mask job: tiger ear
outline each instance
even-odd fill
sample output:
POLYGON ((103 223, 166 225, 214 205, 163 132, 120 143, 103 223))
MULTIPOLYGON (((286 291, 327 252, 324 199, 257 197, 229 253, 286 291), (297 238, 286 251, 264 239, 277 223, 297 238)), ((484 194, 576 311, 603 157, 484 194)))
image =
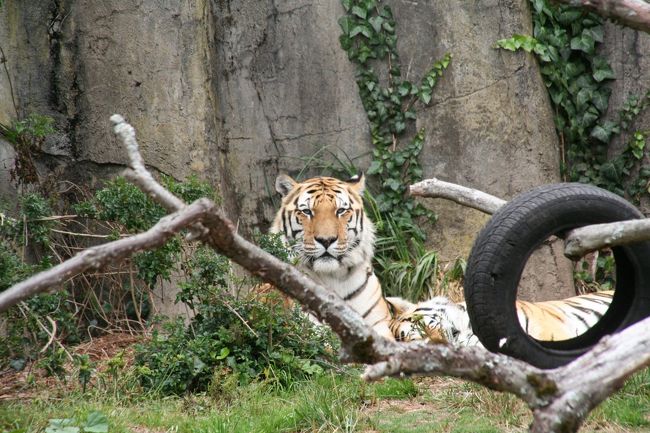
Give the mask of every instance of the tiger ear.
POLYGON ((298 183, 288 175, 283 173, 277 176, 275 183, 275 187, 277 192, 281 194, 283 197, 288 195, 294 188, 298 183))
POLYGON ((347 182, 351 187, 354 190, 359 194, 362 195, 365 189, 365 176, 363 172, 360 172, 360 173, 351 177, 347 182))
POLYGON ((392 316, 393 318, 398 317, 403 314, 413 309, 416 305, 402 298, 398 297, 387 297, 386 300, 387 303, 392 316))

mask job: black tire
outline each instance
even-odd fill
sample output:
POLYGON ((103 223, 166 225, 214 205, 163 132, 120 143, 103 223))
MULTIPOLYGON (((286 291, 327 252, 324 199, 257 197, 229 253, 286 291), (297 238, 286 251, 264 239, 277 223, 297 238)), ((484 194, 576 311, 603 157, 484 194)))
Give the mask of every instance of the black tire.
POLYGON ((470 321, 475 334, 488 350, 513 356, 541 368, 552 368, 566 364, 585 352, 604 336, 622 329, 650 315, 650 242, 640 242, 632 245, 613 248, 616 265, 616 289, 612 304, 602 319, 587 332, 575 338, 558 342, 542 342, 531 337, 519 326, 515 306, 519 280, 530 255, 543 241, 554 235, 562 238, 568 230, 586 225, 641 218, 642 214, 632 205, 620 197, 597 187, 573 183, 565 183, 542 186, 518 196, 497 211, 478 235, 468 259, 464 287, 470 321))

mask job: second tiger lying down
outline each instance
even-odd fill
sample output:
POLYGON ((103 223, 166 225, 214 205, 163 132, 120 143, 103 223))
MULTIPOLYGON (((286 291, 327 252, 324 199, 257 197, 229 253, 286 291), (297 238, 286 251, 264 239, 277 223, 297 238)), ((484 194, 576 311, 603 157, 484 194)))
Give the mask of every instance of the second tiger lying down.
MULTIPOLYGON (((444 297, 435 297, 429 300, 414 304, 399 298, 387 298, 393 317, 390 324, 390 330, 398 341, 407 341, 427 339, 433 342, 446 342, 463 346, 480 345, 479 340, 472 330, 466 308, 465 303, 455 303, 444 297)), ((569 298, 556 301, 534 302, 517 301, 516 306, 520 325, 533 338, 544 341, 558 341, 575 337, 585 332, 605 314, 613 297, 613 291, 604 291, 569 298)))

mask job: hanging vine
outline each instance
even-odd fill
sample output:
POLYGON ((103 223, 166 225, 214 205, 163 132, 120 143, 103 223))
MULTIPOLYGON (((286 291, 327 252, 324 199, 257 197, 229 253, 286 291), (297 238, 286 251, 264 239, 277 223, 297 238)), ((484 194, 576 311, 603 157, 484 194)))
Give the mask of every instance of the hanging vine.
POLYGON ((413 226, 413 218, 425 215, 434 218, 433 214, 405 194, 407 185, 422 179, 422 169, 418 161, 424 139, 424 129, 415 131, 415 104, 419 102, 427 106, 431 101, 433 89, 451 61, 451 55, 447 54, 433 65, 419 82, 412 82, 401 77, 397 48, 396 23, 390 7, 373 0, 342 0, 346 14, 338 20, 342 31, 340 44, 356 67, 356 80, 363 105, 368 116, 373 146, 373 160, 366 174, 378 177, 382 189, 375 197, 379 211, 408 226, 413 226), (381 79, 377 69, 384 71, 385 79, 381 79))
POLYGON ((607 59, 597 52, 597 48, 603 41, 603 21, 599 16, 580 9, 561 5, 553 6, 546 0, 532 0, 534 36, 520 35, 497 41, 496 46, 512 51, 523 50, 535 54, 555 112, 555 123, 562 147, 562 173, 568 180, 594 184, 624 196, 638 203, 641 195, 648 193, 648 184, 650 180, 650 168, 645 166, 644 160, 647 131, 632 131, 631 138, 624 150, 614 158, 608 158, 608 146, 614 136, 624 131, 629 131, 633 121, 650 103, 650 91, 642 96, 631 96, 621 109, 615 120, 604 120, 608 108, 611 89, 606 84, 615 77, 607 59))

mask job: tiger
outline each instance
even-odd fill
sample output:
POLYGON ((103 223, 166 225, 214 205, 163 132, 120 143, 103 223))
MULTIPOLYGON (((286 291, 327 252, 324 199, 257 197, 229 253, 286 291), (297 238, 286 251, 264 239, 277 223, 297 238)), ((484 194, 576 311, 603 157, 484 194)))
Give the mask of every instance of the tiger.
POLYGON ((315 177, 299 183, 286 174, 281 174, 276 178, 275 189, 282 197, 282 203, 270 228, 270 233, 279 233, 297 261, 297 267, 311 278, 340 297, 363 318, 366 324, 379 335, 390 340, 395 340, 389 326, 391 318, 389 307, 383 295, 380 283, 373 269, 372 262, 374 255, 375 227, 365 212, 362 197, 365 187, 365 178, 363 174, 355 176, 346 182, 330 177, 315 177))
MULTIPOLYGON (((275 188, 282 197, 282 203, 276 214, 269 231, 280 234, 290 249, 299 269, 347 302, 377 334, 390 340, 404 341, 423 340, 467 346, 480 345, 479 339, 472 330, 465 303, 455 303, 442 296, 416 304, 397 297, 385 298, 379 281, 373 270, 375 231, 374 225, 364 211, 362 196, 365 188, 365 178, 362 174, 345 181, 329 177, 315 177, 299 183, 284 173, 276 177, 275 188)), ((612 292, 599 292, 592 294, 574 297, 561 301, 532 302, 517 301, 517 312, 522 328, 535 338, 542 340, 560 340, 581 334, 595 323, 606 311, 612 298, 612 292)))
MULTIPOLYGON (((455 303, 444 297, 436 297, 429 300, 414 304, 400 298, 387 298, 393 316, 389 326, 397 341, 428 340, 432 342, 446 342, 460 346, 481 346, 478 338, 472 330, 465 302, 455 303)), ((558 341, 573 338, 585 332, 605 314, 612 300, 614 291, 601 291, 560 300, 536 302, 516 301, 516 308, 519 322, 523 330, 533 338, 543 341, 558 341)))

